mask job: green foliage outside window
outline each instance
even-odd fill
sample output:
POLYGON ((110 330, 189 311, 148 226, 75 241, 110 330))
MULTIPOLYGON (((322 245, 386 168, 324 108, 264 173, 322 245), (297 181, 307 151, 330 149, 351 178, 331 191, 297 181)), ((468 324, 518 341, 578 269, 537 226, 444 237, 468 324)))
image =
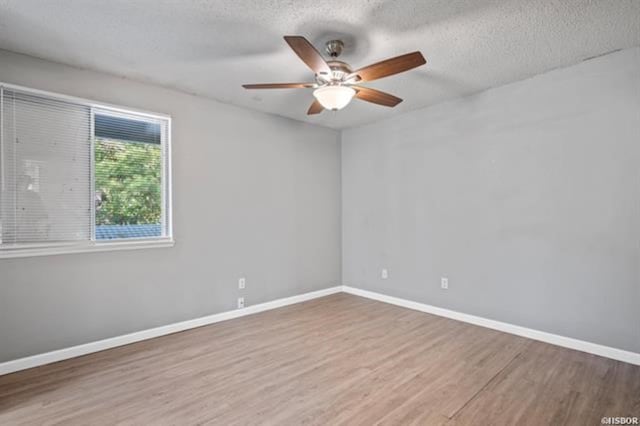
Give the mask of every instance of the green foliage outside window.
POLYGON ((96 225, 110 225, 155 224, 160 223, 162 211, 161 177, 162 167, 161 149, 159 145, 144 143, 134 143, 103 139, 96 139, 95 146, 96 225))

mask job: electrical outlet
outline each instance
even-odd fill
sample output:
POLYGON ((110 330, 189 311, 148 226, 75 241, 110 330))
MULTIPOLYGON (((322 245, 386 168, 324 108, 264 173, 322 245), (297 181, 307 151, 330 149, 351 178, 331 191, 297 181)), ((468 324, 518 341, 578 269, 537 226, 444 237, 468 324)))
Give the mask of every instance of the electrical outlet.
POLYGON ((239 297, 237 302, 238 308, 239 309, 244 308, 245 306, 245 302, 244 297, 239 297))
POLYGON ((389 273, 388 275, 388 270, 386 269, 382 269, 381 274, 381 279, 388 279, 389 273))
POLYGON ((447 288, 448 290, 448 278, 446 277, 441 277, 441 288, 446 290, 447 288))
POLYGON ((238 288, 240 289, 244 289, 246 285, 246 279, 244 277, 240 277, 238 281, 238 288))

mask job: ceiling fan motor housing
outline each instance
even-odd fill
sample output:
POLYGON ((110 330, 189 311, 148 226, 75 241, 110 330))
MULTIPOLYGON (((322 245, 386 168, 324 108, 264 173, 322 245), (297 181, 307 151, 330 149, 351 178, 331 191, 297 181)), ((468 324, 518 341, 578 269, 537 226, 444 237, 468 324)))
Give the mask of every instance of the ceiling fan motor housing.
POLYGON ((323 73, 317 73, 316 78, 317 82, 322 85, 324 84, 339 83, 344 82, 347 76, 352 73, 350 66, 345 62, 335 59, 342 53, 344 45, 341 40, 330 40, 325 45, 325 51, 332 59, 326 62, 331 70, 331 74, 323 73))
POLYGON ((344 82, 347 76, 352 73, 351 67, 344 62, 336 60, 328 61, 327 62, 331 70, 331 74, 316 74, 316 78, 319 84, 326 83, 335 83, 344 82))

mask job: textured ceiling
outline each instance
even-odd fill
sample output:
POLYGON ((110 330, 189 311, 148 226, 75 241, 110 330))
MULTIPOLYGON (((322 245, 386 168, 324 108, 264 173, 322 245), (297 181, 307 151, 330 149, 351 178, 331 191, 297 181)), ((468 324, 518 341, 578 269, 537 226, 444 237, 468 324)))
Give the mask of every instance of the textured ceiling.
POLYGON ((57 0, 0 0, 0 48, 77 66, 150 82, 213 98, 225 102, 335 128, 342 128, 379 120, 393 115, 520 79, 615 50, 640 44, 640 0, 502 0, 322 0, 208 0, 57 0), (406 100, 393 110, 356 100, 343 110, 307 117, 305 113, 312 100, 311 90, 291 90, 247 91, 241 88, 241 83, 312 81, 312 74, 283 41, 282 35, 305 35, 320 51, 325 40, 340 37, 347 43, 342 58, 354 68, 414 50, 422 50, 428 65, 402 74, 367 84, 401 97, 406 100))

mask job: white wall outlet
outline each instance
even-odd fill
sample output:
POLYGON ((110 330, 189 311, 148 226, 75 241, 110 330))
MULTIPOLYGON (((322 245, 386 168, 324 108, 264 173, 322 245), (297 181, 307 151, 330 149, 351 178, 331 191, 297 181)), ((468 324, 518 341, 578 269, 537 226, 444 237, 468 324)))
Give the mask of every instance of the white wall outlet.
POLYGON ((238 279, 238 288, 240 289, 244 289, 246 285, 246 278, 242 277, 238 279))
POLYGON ((446 277, 441 277, 441 288, 444 289, 448 289, 448 278, 446 277))
POLYGON ((388 270, 386 269, 382 269, 381 274, 381 279, 388 279, 389 273, 388 275, 388 270))
POLYGON ((245 307, 245 302, 244 297, 239 297, 237 303, 238 310, 245 307))

